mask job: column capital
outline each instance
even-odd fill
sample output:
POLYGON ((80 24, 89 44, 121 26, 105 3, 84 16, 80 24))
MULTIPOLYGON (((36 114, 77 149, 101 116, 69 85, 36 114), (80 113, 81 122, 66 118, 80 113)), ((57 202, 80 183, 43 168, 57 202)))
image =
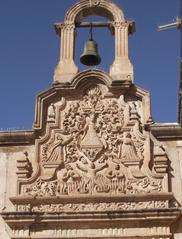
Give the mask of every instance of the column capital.
POLYGON ((70 22, 63 22, 65 23, 59 22, 61 23, 56 23, 54 24, 55 30, 57 35, 61 36, 61 31, 65 29, 75 29, 76 27, 74 23, 70 22))
POLYGON ((119 28, 128 27, 128 22, 114 21, 113 22, 113 26, 119 28))
POLYGON ((127 28, 128 29, 128 33, 131 34, 136 31, 136 29, 135 22, 133 21, 127 21, 123 22, 113 21, 112 26, 117 29, 121 29, 125 28, 123 29, 127 28))

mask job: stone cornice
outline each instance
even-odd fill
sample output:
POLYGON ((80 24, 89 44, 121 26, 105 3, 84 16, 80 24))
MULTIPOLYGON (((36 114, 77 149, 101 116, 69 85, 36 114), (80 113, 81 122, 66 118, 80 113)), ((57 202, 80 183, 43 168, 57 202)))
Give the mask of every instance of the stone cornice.
POLYGON ((181 140, 182 138, 182 128, 179 124, 175 123, 155 123, 155 124, 148 126, 147 126, 152 133, 157 139, 164 140, 181 140))
POLYGON ((18 131, 18 130, 16 131, 6 131, 0 132, 0 146, 21 145, 25 145, 34 144, 36 136, 35 137, 35 132, 31 130, 22 131, 18 131))
POLYGON ((86 223, 90 222, 95 223, 97 222, 102 223, 107 223, 107 222, 111 223, 109 219, 112 219, 112 224, 118 223, 122 223, 122 226, 126 225, 130 222, 130 226, 136 226, 136 219, 138 224, 142 224, 142 226, 157 225, 162 222, 164 226, 169 226, 181 216, 181 212, 180 209, 173 208, 171 209, 162 209, 148 210, 144 209, 140 210, 132 210, 127 212, 122 210, 114 212, 96 212, 92 213, 86 212, 78 213, 38 213, 16 212, 7 212, 1 213, 2 217, 7 223, 10 227, 15 228, 21 224, 22 226, 26 224, 26 225, 34 223, 41 223, 52 224, 60 222, 69 223, 74 221, 74 223, 86 223))

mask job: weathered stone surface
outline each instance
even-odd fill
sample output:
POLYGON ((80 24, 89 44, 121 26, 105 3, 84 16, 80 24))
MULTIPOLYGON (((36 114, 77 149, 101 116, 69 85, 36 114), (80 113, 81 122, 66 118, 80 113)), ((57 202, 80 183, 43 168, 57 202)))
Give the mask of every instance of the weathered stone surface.
POLYGON ((150 110, 150 96, 148 92, 133 84, 133 69, 128 57, 128 36, 131 26, 125 19, 122 11, 111 0, 101 0, 97 1, 83 0, 77 3, 66 13, 64 24, 57 24, 57 32, 62 36, 61 47, 61 58, 55 72, 53 87, 37 96, 35 120, 32 131, 0 132, 0 179, 1 183, 0 192, 0 237, 4 239, 17 239, 88 238, 118 238, 129 239, 133 238, 149 239, 160 239, 181 238, 182 228, 181 214, 182 194, 182 130, 179 124, 158 124, 153 121, 150 110), (74 47, 74 34, 76 23, 86 16, 93 15, 93 13, 109 18, 115 30, 116 57, 109 74, 99 70, 90 69, 79 73, 73 59, 74 47))
POLYGON ((140 100, 133 101, 128 97, 124 97, 123 94, 118 94, 117 99, 113 94, 109 93, 109 89, 103 84, 93 84, 89 89, 82 87, 82 96, 64 97, 59 101, 52 104, 48 107, 48 112, 46 134, 36 141, 36 154, 38 163, 36 176, 29 184, 21 182, 19 188, 20 195, 43 196, 57 196, 66 195, 70 196, 77 195, 104 195, 102 194, 116 195, 146 193, 159 192, 167 192, 167 178, 168 158, 162 145, 151 137, 148 132, 144 130, 142 124, 147 121, 143 113, 144 109, 140 100), (49 111, 55 108, 55 122, 50 122, 49 111), (154 163, 153 171, 149 167, 150 161, 154 163), (151 154, 156 155, 153 160, 151 154))

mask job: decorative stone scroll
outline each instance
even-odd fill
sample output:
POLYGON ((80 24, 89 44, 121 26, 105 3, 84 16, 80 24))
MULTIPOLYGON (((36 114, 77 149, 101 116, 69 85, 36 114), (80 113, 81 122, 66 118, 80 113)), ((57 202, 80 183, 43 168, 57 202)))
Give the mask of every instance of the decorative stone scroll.
MULTIPOLYGON (((119 195, 163 192, 167 191, 164 181, 168 159, 164 150, 162 154, 162 164, 159 171, 158 161, 159 154, 154 162, 154 170, 149 169, 149 164, 152 159, 150 139, 149 133, 142 128, 141 117, 141 104, 137 101, 125 101, 122 95, 118 98, 107 95, 107 87, 101 84, 98 84, 91 87, 84 92, 80 99, 71 100, 63 99, 59 102, 50 105, 48 112, 48 122, 52 120, 52 124, 48 124, 47 134, 37 141, 37 154, 39 165, 39 176, 35 177, 28 183, 21 183, 19 191, 21 195, 41 197, 58 196, 83 196, 88 195, 92 196, 107 195, 119 195), (165 170, 160 169, 165 166, 165 170)), ((155 147, 154 154, 158 146, 155 141, 155 147)))
POLYGON ((113 202, 91 203, 66 203, 58 204, 54 203, 50 204, 31 205, 31 204, 18 205, 17 207, 17 211, 20 212, 45 212, 49 213, 74 212, 89 212, 100 211, 100 212, 124 210, 125 211, 132 210, 151 209, 165 209, 169 207, 169 203, 166 199, 165 201, 157 201, 131 202, 113 202))
POLYGON ((81 176, 76 174, 72 169, 69 173, 65 172, 65 178, 61 178, 57 180, 49 182, 44 181, 39 178, 35 183, 31 185, 26 187, 23 192, 25 195, 38 196, 44 197, 45 196, 78 195, 100 195, 109 193, 113 195, 122 194, 150 193, 155 192, 162 192, 162 180, 151 180, 147 178, 140 180, 135 179, 124 182, 120 180, 109 180, 105 177, 100 175, 96 178, 90 179, 83 176, 79 181, 75 180, 81 176), (69 174, 73 174, 73 176, 69 177, 69 174), (74 182, 68 181, 69 179, 74 182))

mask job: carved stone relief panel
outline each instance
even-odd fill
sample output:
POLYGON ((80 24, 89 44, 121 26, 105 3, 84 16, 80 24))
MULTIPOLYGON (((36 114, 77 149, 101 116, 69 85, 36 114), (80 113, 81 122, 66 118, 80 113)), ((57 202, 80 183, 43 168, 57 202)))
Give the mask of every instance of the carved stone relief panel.
POLYGON ((51 203, 44 204, 40 203, 39 205, 23 204, 21 204, 17 205, 17 211, 20 212, 30 212, 39 213, 43 212, 50 213, 74 212, 91 212, 95 211, 99 212, 112 211, 125 210, 125 211, 146 209, 165 209, 169 208, 169 201, 167 200, 160 200, 162 201, 154 200, 150 200, 152 201, 148 201, 134 202, 135 201, 127 202, 107 202, 95 203, 91 202, 87 203, 57 203, 51 203))
POLYGON ((21 184, 20 189, 20 194, 35 196, 51 196, 94 195, 116 195, 158 192, 167 191, 163 183, 167 165, 167 157, 165 153, 156 156, 154 161, 152 150, 155 154, 154 146, 150 143, 151 139, 149 132, 145 131, 141 121, 142 116, 141 104, 135 100, 126 101, 123 95, 117 97, 107 94, 107 86, 97 84, 86 90, 83 95, 72 99, 65 97, 60 102, 50 105, 48 109, 46 135, 37 141, 37 155, 39 166, 38 176, 31 179, 28 184, 21 184), (159 170, 158 164, 165 166, 165 170, 159 170), (149 167, 151 160, 153 169, 149 167))

